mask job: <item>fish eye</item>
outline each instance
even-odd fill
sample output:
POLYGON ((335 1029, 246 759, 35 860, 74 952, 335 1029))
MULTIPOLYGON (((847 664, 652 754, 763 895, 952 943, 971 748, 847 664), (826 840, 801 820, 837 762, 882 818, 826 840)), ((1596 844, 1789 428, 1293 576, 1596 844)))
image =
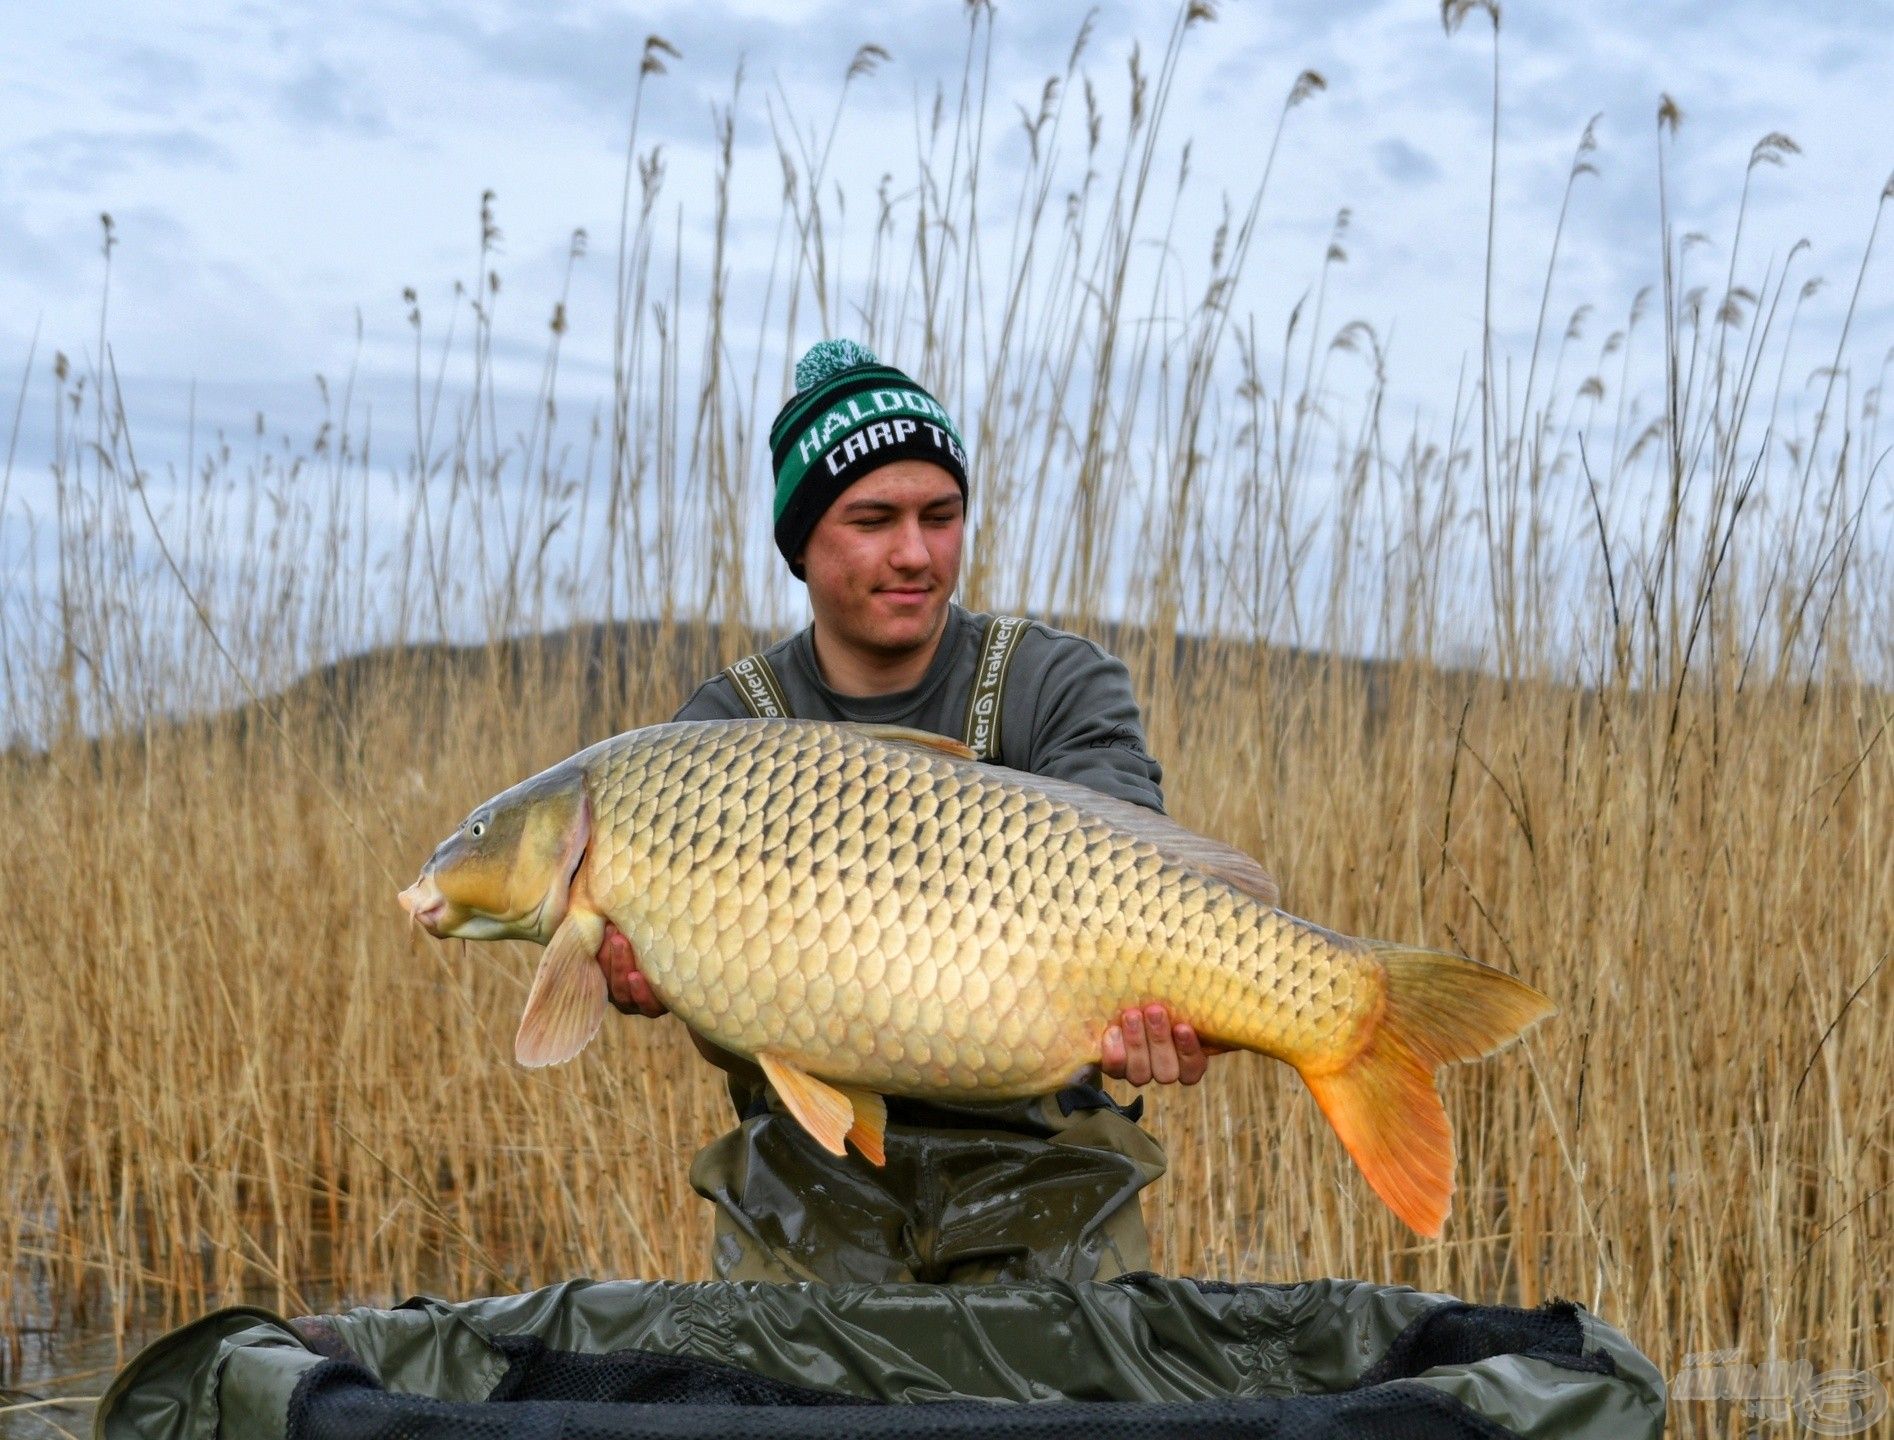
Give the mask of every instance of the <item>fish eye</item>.
POLYGON ((485 819, 475 819, 469 823, 469 834, 476 839, 483 837, 487 828, 485 819))

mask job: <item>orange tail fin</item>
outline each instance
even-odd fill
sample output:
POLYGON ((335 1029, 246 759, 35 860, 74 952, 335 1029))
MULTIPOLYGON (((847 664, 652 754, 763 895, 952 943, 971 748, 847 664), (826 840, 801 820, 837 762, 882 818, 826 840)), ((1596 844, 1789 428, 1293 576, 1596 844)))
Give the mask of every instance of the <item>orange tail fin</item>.
POLYGON ((1387 970, 1386 1007, 1362 1048, 1342 1067, 1324 1074, 1302 1074, 1320 1107, 1373 1189, 1407 1225, 1425 1236, 1438 1237, 1451 1210, 1455 1143, 1435 1084, 1435 1072, 1446 1064, 1477 1059, 1500 1049, 1556 1009, 1543 994, 1509 974, 1462 957, 1370 941, 1387 970))

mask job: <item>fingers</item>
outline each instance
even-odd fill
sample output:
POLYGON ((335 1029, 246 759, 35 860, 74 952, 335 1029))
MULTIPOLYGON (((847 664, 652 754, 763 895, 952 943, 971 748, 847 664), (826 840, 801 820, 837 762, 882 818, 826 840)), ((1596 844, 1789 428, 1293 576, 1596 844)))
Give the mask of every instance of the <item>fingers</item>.
POLYGON ((1172 1026, 1172 1036, 1174 1040, 1179 1069, 1178 1080, 1185 1085, 1193 1085, 1200 1082, 1207 1070, 1208 1058, 1193 1027, 1182 1021, 1172 1026))
POLYGON ((1207 1070, 1209 1056, 1222 1051, 1204 1044, 1192 1026, 1180 1021, 1173 1024, 1165 1004, 1154 1002, 1143 1007, 1128 1007, 1117 1023, 1107 1028, 1101 1046, 1101 1068, 1104 1074, 1139 1087, 1149 1082, 1199 1084, 1207 1070))
POLYGON ((632 979, 637 973, 629 943, 615 927, 608 926, 597 957, 607 982, 608 994, 613 1006, 626 1014, 639 1013, 639 1007, 633 993, 632 979))
POLYGON ((607 980, 609 999, 620 1012, 656 1018, 668 1013, 668 1009, 658 997, 647 979, 638 968, 636 954, 628 939, 608 922, 597 958, 607 980))
POLYGON ((668 1013, 668 1008, 657 995, 647 978, 640 972, 634 970, 629 982, 631 1001, 638 1013, 648 1018, 658 1018, 668 1013))
POLYGON ((1121 1079, 1125 1078, 1126 1051, 1123 1031, 1120 1025, 1113 1025, 1107 1028, 1102 1044, 1100 1065, 1104 1074, 1112 1078, 1121 1079))
POLYGON ((1100 1068, 1105 1076, 1142 1086, 1152 1079, 1151 1049, 1142 1011, 1136 1007, 1128 1007, 1121 1015, 1118 1023, 1107 1027, 1101 1046, 1100 1068))
POLYGON ((1151 1057, 1152 1078, 1159 1083, 1177 1083, 1181 1072, 1180 1062, 1174 1039, 1168 1010, 1164 1005, 1155 1003, 1145 1007, 1144 1016, 1151 1057))

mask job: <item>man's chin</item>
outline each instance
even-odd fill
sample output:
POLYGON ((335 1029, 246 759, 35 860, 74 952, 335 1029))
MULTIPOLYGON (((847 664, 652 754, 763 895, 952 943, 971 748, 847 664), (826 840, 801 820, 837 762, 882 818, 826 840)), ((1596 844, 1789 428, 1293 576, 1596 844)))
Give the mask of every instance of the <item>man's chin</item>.
POLYGON ((904 604, 876 603, 868 617, 870 635, 863 637, 878 648, 892 652, 910 651, 933 640, 941 628, 946 607, 944 600, 936 594, 930 594, 922 604, 904 604))

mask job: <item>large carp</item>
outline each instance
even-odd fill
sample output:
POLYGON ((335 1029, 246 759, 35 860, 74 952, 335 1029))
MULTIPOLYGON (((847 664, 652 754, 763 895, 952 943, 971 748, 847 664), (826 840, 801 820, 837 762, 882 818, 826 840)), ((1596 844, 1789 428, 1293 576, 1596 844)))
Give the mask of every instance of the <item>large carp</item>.
POLYGON ((430 934, 475 939, 523 938, 547 945, 515 1041, 518 1061, 535 1066, 571 1059, 595 1036, 608 1004, 597 956, 608 919, 630 940, 654 992, 697 1033, 759 1064, 791 1114, 837 1156, 850 1138, 872 1163, 881 1163, 886 1093, 976 1101, 1054 1091, 1099 1058, 1103 1031, 1125 1007, 1160 1000, 1213 1046, 1254 1050, 1294 1065, 1374 1190, 1417 1232, 1438 1236, 1450 1207, 1454 1144, 1433 1076, 1440 1065, 1486 1056, 1553 1011, 1547 998, 1515 977, 1464 958, 1343 936, 1277 910, 1277 886, 1252 858, 1146 809, 1067 783, 981 763, 958 741, 892 727, 743 720, 662 724, 605 740, 480 805, 434 853, 401 903, 430 934))

